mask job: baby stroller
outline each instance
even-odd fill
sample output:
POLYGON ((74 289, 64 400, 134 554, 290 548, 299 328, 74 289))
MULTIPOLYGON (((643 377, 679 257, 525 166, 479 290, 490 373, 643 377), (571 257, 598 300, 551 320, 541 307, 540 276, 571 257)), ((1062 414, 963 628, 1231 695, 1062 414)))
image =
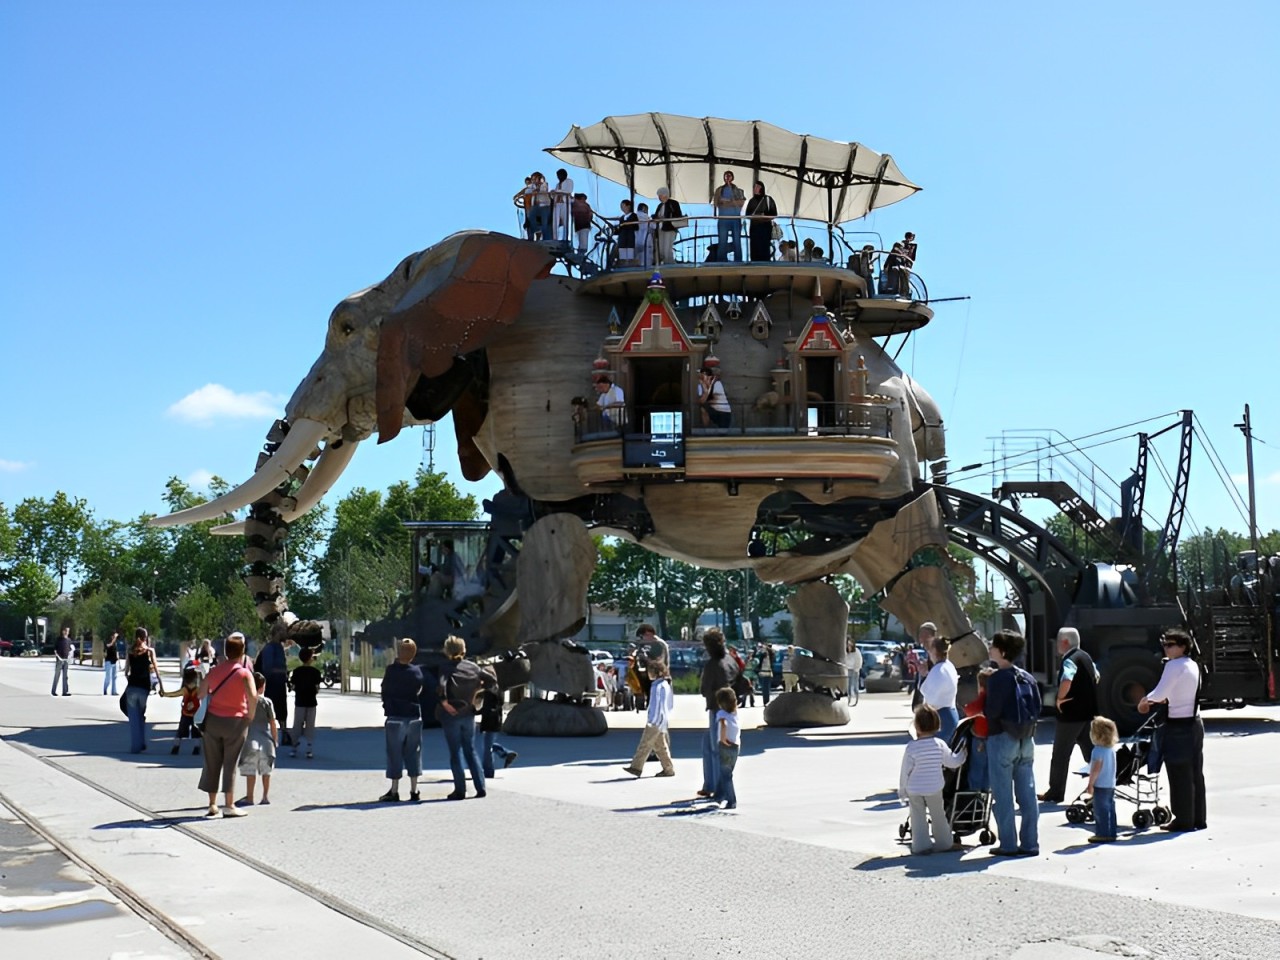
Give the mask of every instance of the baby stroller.
MULTIPOLYGON (((1131 821, 1136 829, 1144 829, 1169 822, 1172 816, 1170 809, 1160 804, 1159 787, 1159 761, 1155 761, 1153 770, 1153 740, 1161 724, 1161 714, 1155 711, 1131 736, 1121 739, 1116 752, 1116 780, 1115 797, 1136 805, 1131 821)), ((1095 820, 1092 798, 1082 793, 1066 808, 1066 817, 1069 823, 1081 824, 1095 820)))
MULTIPOLYGON (((996 838, 989 826, 991 807, 990 789, 983 785, 979 788, 970 784, 970 773, 975 751, 973 729, 978 717, 969 717, 960 721, 948 746, 957 753, 962 745, 968 747, 968 754, 964 763, 956 769, 944 768, 943 802, 946 815, 951 825, 954 841, 958 843, 965 837, 977 832, 979 842, 984 845, 994 844, 996 838)), ((908 840, 911 833, 909 820, 899 826, 899 840, 908 840)))

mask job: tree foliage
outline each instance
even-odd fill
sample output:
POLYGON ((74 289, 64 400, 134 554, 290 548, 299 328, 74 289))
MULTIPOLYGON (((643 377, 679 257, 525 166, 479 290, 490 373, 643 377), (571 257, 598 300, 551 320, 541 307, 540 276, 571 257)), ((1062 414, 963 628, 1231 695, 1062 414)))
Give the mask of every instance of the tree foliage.
POLYGON ((13 510, 13 523, 17 530, 15 551, 18 555, 41 564, 55 577, 58 594, 64 591, 66 577, 80 556, 84 533, 91 520, 91 514, 84 499, 68 497, 63 491, 58 491, 51 500, 28 498, 20 502, 13 510))
POLYGON ((36 617, 46 613, 59 592, 58 585, 46 569, 39 563, 30 559, 21 559, 14 565, 4 596, 14 613, 21 617, 36 617))
POLYGON ((691 637, 699 620, 710 609, 723 613, 730 638, 740 636, 739 623, 747 615, 753 620, 758 634, 760 620, 782 610, 792 588, 764 583, 749 569, 727 571, 703 569, 653 553, 630 541, 598 541, 598 563, 589 588, 588 598, 591 603, 618 611, 622 616, 638 619, 652 616, 660 635, 671 638, 680 636, 682 628, 687 627, 691 637))

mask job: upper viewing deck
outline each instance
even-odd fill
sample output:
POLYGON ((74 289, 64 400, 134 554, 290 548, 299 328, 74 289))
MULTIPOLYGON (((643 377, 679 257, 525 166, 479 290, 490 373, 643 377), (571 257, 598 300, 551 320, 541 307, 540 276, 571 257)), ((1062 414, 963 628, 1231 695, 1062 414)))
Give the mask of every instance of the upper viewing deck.
POLYGON ((548 247, 570 274, 581 277, 583 294, 620 298, 642 297, 652 272, 660 269, 673 302, 718 298, 765 298, 781 292, 803 299, 820 295, 837 315, 875 336, 919 329, 932 318, 927 287, 915 268, 917 249, 910 232, 899 242, 886 242, 878 232, 847 228, 872 210, 904 199, 920 189, 903 175, 891 157, 859 145, 797 135, 762 122, 641 114, 610 118, 586 128, 573 127, 561 143, 546 152, 626 188, 628 195, 615 210, 592 209, 586 193, 577 190, 566 169, 547 177, 537 171, 515 195, 519 233, 548 247))

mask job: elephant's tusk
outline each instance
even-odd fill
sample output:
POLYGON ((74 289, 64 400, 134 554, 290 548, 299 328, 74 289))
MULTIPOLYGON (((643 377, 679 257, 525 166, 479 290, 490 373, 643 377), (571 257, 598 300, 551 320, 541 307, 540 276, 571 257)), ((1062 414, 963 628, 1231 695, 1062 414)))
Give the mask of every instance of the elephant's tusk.
POLYGON ((329 432, 329 428, 321 422, 304 418, 294 423, 278 449, 249 480, 225 494, 208 502, 166 516, 151 518, 149 526, 162 527, 219 519, 226 514, 249 504, 268 494, 286 480, 290 474, 307 458, 309 453, 329 432))
MULTIPOLYGON (((296 495, 295 509, 281 513, 284 522, 291 522, 310 511, 328 492, 349 463, 360 441, 347 441, 327 445, 296 495)), ((238 521, 213 528, 210 532, 220 536, 244 535, 244 521, 238 521)))

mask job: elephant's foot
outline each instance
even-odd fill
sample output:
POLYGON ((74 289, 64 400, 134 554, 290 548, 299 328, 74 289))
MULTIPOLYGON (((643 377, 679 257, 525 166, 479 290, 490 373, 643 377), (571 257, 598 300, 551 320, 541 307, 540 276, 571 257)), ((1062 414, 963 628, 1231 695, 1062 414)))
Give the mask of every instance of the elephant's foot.
POLYGON ((786 692, 771 700, 764 710, 765 725, 784 727, 837 726, 847 724, 851 718, 846 700, 835 700, 826 695, 809 692, 786 692))
POLYGON ((502 726, 502 733, 513 736, 578 737, 603 735, 609 730, 603 710, 590 705, 539 699, 525 699, 516 704, 508 714, 502 726))

